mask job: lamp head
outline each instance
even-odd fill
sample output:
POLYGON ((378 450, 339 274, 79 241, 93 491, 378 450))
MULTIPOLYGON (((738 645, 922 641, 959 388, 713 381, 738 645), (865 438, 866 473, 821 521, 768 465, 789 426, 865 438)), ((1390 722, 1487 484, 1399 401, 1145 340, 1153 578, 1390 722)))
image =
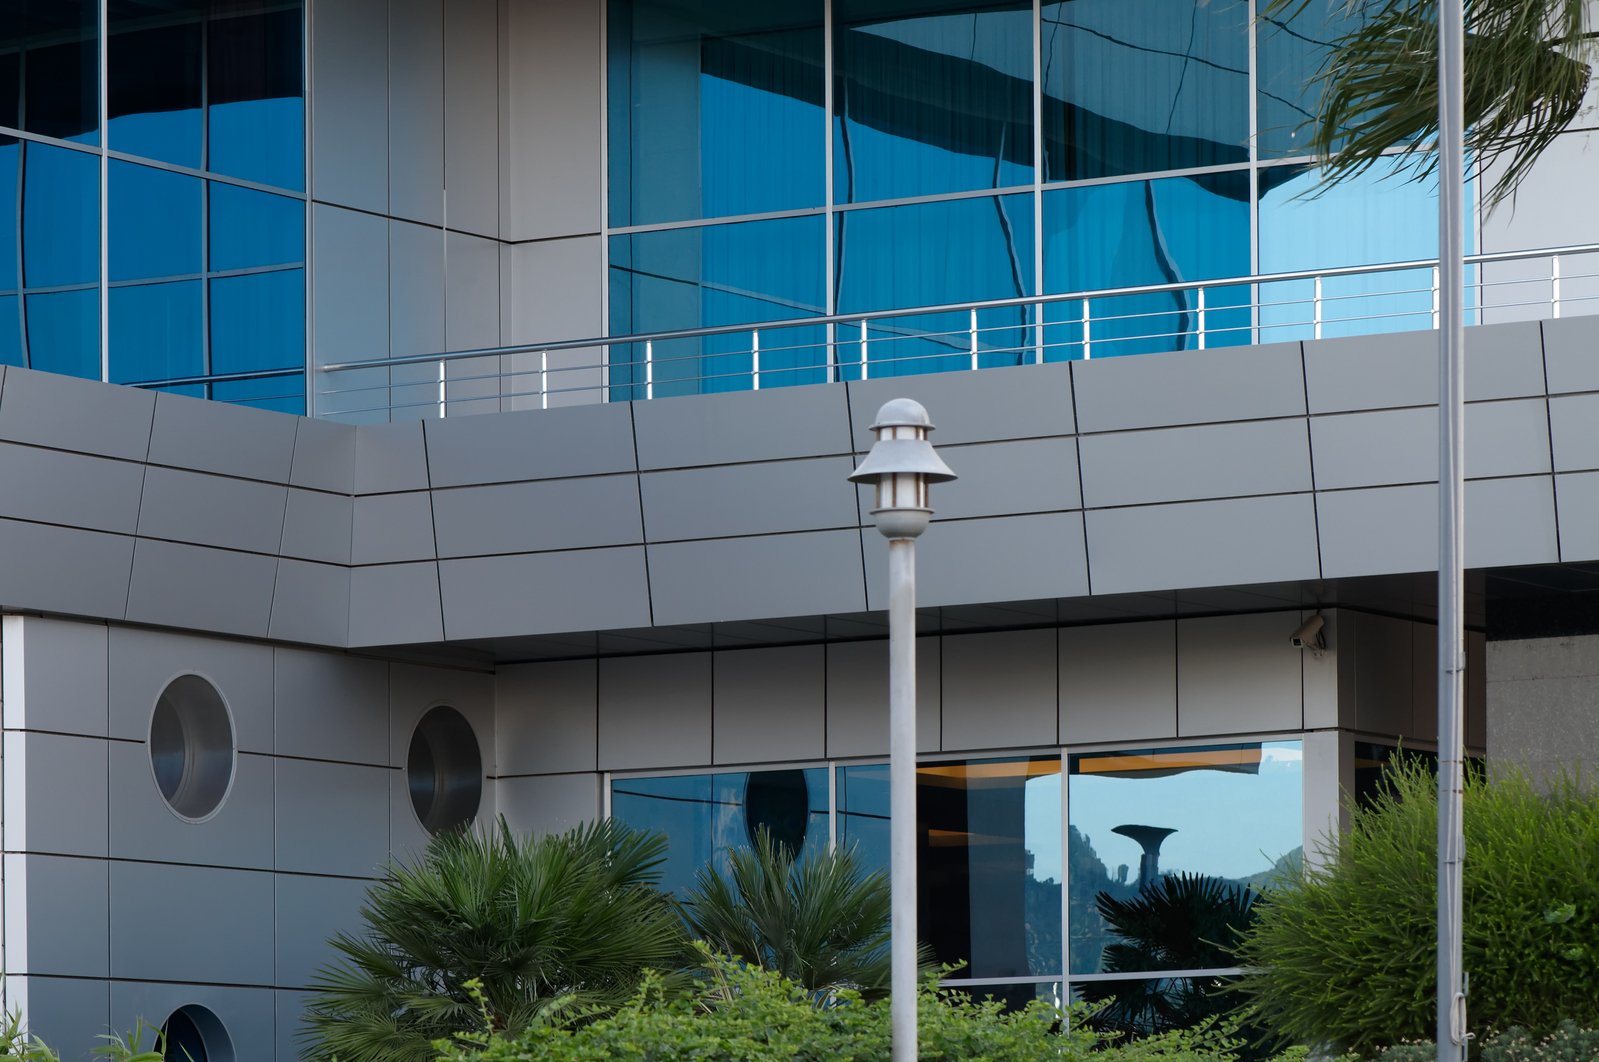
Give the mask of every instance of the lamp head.
POLYGON ((871 510, 880 532, 889 539, 915 538, 925 530, 932 512, 928 500, 928 487, 930 483, 951 481, 958 478, 938 456, 926 435, 933 427, 925 408, 910 398, 897 398, 885 403, 880 409, 872 428, 877 438, 871 450, 856 471, 848 477, 852 482, 873 484, 876 489, 876 506, 871 510))

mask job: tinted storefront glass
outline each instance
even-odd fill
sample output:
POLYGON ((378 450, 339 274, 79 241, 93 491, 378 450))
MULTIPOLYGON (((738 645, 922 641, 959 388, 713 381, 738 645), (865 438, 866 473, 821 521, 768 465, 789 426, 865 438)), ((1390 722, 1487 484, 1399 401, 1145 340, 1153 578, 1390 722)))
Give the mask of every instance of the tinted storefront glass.
POLYGON ((0 125, 46 136, 87 144, 98 144, 98 9, 95 0, 3 0, 0 4, 0 125))

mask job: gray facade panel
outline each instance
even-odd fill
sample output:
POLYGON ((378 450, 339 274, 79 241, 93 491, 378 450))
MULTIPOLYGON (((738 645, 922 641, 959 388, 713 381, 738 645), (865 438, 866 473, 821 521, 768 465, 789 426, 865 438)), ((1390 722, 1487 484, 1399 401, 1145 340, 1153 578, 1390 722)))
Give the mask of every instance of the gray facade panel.
POLYGON ((116 978, 221 984, 271 985, 273 976, 273 874, 263 872, 132 862, 110 863, 111 975, 116 978))
MULTIPOLYGON (((517 244, 511 248, 511 332, 507 338, 510 343, 531 343, 587 339, 603 334, 602 286, 594 281, 602 273, 602 238, 591 236, 517 244)), ((599 384, 598 373, 573 369, 557 371, 562 365, 598 365, 602 358, 600 348, 586 348, 570 359, 571 352, 554 351, 549 353, 547 387, 551 393, 550 406, 578 401, 599 402, 601 391, 578 391, 562 399, 557 393, 599 384)), ((539 390, 536 376, 520 379, 518 390, 539 390)), ((530 370, 540 365, 536 357, 529 357, 525 363, 530 370)))
POLYGON ((1084 433, 1273 417, 1301 416, 1307 411, 1300 343, 1279 343, 1152 356, 1110 358, 1072 364, 1079 426, 1084 433))
POLYGON ((700 396, 681 402, 641 402, 634 405, 640 469, 660 469, 841 454, 850 452, 850 410, 845 389, 826 386, 804 386, 700 396))
POLYGON ((7 850, 105 858, 108 850, 108 823, 107 740, 38 732, 7 731, 4 735, 3 754, 7 766, 6 793, 14 817, 7 824, 5 844, 7 850))
POLYGON ((815 530, 858 526, 854 487, 846 479, 855 467, 849 457, 838 457, 739 465, 642 474, 640 478, 645 527, 650 542, 815 530))
MULTIPOLYGON (((498 347, 502 343, 500 304, 500 245, 493 240, 452 231, 446 235, 445 342, 447 350, 480 349, 498 347)), ((464 379, 448 384, 447 394, 451 402, 485 396, 490 400, 474 410, 481 412, 498 412, 500 384, 496 379, 464 379)), ((469 359, 446 368, 450 378, 479 376, 500 371, 499 359, 469 359)), ((493 221, 494 198, 488 197, 489 221, 493 221)), ((457 220, 452 210, 452 227, 457 220)), ((451 202, 461 201, 458 194, 451 202)))
POLYGON ((278 559, 266 556, 140 538, 135 551, 127 605, 128 620, 205 631, 261 637, 267 636, 278 559))
POLYGON ((707 765, 712 760, 712 661, 709 652, 600 660, 598 676, 598 754, 601 771, 707 765))
POLYGON ((436 554, 430 491, 355 497, 351 554, 353 563, 359 565, 435 559, 436 554))
POLYGON ((312 418, 299 418, 296 422, 297 430, 290 481, 293 486, 345 494, 354 493, 354 459, 356 430, 353 426, 312 418))
POLYGON ((342 565, 350 565, 354 502, 351 497, 295 488, 289 488, 279 550, 282 556, 342 565))
MULTIPOLYGON (((447 349, 445 333, 445 233, 437 228, 391 220, 388 229, 388 288, 389 354, 396 357, 439 353, 447 349)), ((438 370, 436 363, 391 367, 389 382, 396 387, 388 395, 395 404, 409 407, 395 410, 394 420, 411 420, 423 411, 409 403, 436 403, 438 370)))
POLYGON ((345 567, 284 558, 279 560, 268 633, 274 640, 340 647, 348 645, 351 570, 345 567))
POLYGON ((1567 562, 1599 560, 1599 473, 1578 473, 1557 476, 1555 490, 1558 507, 1561 560, 1567 562))
POLYGON ((597 762, 597 664, 592 659, 504 666, 496 670, 495 709, 498 771, 503 776, 596 770, 597 762))
POLYGON ((448 560, 438 565, 443 592, 445 629, 452 639, 636 627, 650 624, 644 549, 637 547, 614 548, 448 560))
POLYGON ((1466 329, 1466 397, 1468 401, 1538 396, 1545 394, 1543 343, 1537 321, 1476 326, 1466 329))
POLYGON ((150 463, 283 484, 289 481, 294 455, 297 419, 284 414, 169 394, 158 394, 149 451, 150 463))
POLYGON ((1067 744, 1168 738, 1177 736, 1176 678, 1176 622, 1160 621, 1063 628, 1059 632, 1060 739, 1067 744))
POLYGON ((110 736, 142 742, 148 738, 153 710, 159 696, 172 679, 184 673, 197 673, 215 685, 230 709, 237 749, 244 752, 271 753, 272 749, 272 713, 273 683, 270 648, 252 643, 115 626, 110 629, 110 736))
POLYGON ((1554 463, 1554 468, 1560 472, 1599 469, 1599 434, 1592 429, 1599 423, 1599 394, 1584 394, 1551 398, 1548 402, 1554 463))
POLYGON ((342 956, 329 943, 337 932, 353 932, 361 925, 360 910, 369 883, 364 881, 304 875, 279 875, 274 878, 274 927, 276 935, 276 985, 306 987, 324 965, 332 963, 342 956))
POLYGON ((108 974, 108 862, 97 860, 45 855, 8 855, 4 856, 4 867, 8 944, 4 955, 7 976, 25 973, 101 978, 108 974))
POLYGON ((820 759, 825 756, 825 663, 823 646, 814 645, 717 652, 713 664, 713 760, 719 764, 820 759))
POLYGON ((114 858, 214 865, 269 871, 273 865, 273 761, 268 756, 238 754, 227 796, 212 815, 199 824, 179 819, 165 801, 156 785, 147 743, 115 741, 110 744, 110 854, 114 858))
POLYGON ((0 396, 0 439, 129 460, 144 460, 149 452, 156 394, 145 390, 123 387, 110 387, 97 382, 11 367, 6 375, 4 392, 0 396))
POLYGON ((1433 332, 1409 332, 1372 337, 1364 336, 1321 340, 1304 343, 1305 368, 1309 410, 1312 414, 1431 404, 1437 402, 1437 337, 1433 332))
MULTIPOLYGON (((921 607, 1087 595, 1089 587, 1081 516, 1075 512, 936 522, 918 542, 917 601, 921 607)), ((863 530, 869 609, 887 608, 887 542, 870 526, 863 530)))
POLYGON ((882 379, 847 384, 855 449, 864 454, 874 440, 870 428, 881 405, 896 397, 909 397, 923 403, 936 427, 931 440, 938 445, 1073 434, 1074 426, 1070 370, 1067 363, 1053 364, 882 379))
POLYGON ((1546 402, 1539 398, 1530 400, 1475 403, 1467 407, 1465 430, 1465 474, 1472 478, 1488 478, 1551 472, 1551 444, 1546 402))
POLYGON ((497 802, 511 829, 521 835, 561 832, 597 820, 601 814, 601 778, 595 774, 564 774, 560 775, 501 778, 496 782, 497 802))
POLYGON ((444 0, 390 0, 388 15, 388 126, 387 130, 389 210, 395 216, 438 226, 444 222, 443 190, 445 186, 444 146, 444 0))
POLYGON ((146 470, 138 530, 141 536, 274 555, 279 552, 284 526, 287 489, 282 486, 201 473, 152 466, 146 470))
POLYGON ((428 456, 421 422, 412 421, 383 425, 367 425, 357 429, 355 451, 354 482, 356 495, 422 490, 430 487, 428 456))
POLYGON ((1316 487, 1323 491, 1359 486, 1436 481, 1438 468, 1438 442, 1436 409, 1429 408, 1355 413, 1311 418, 1310 427, 1314 455, 1316 487))
MULTIPOLYGON (((826 647, 827 756, 832 757, 865 756, 887 756, 889 749, 888 710, 889 657, 887 640, 829 643, 826 647)), ((924 753, 941 749, 941 638, 933 636, 917 638, 916 652, 917 750, 924 753)))
POLYGON ((311 191, 316 198, 382 213, 388 208, 387 140, 385 115, 388 109, 388 4, 383 0, 352 0, 315 6, 310 14, 310 41, 315 57, 310 88, 311 156, 311 191))
POLYGON ((1084 437, 1080 441, 1084 504, 1097 507, 1303 491, 1311 488, 1309 444, 1303 419, 1291 419, 1126 432, 1084 437))
POLYGON ((210 1010, 224 1025, 240 1058, 268 1058, 275 1031, 274 992, 268 988, 230 987, 200 984, 148 983, 113 981, 111 985, 111 1027, 118 1030, 131 1029, 141 1016, 168 1015, 182 1006, 196 1004, 210 1010), (258 1056, 240 1045, 262 1045, 258 1056))
MULTIPOLYGON (((373 268, 373 264, 389 260, 389 222, 380 217, 316 203, 312 207, 312 283, 313 347, 315 364, 386 358, 389 354, 389 327, 387 270, 373 268)), ((360 408, 386 402, 382 391, 366 391, 344 400, 360 408)), ((342 381, 337 377, 323 378, 323 386, 353 386, 357 382, 348 375, 342 381)), ((362 0, 359 4, 327 6, 369 7, 373 0, 362 0)), ((323 69, 322 56, 318 56, 317 69, 323 69)), ((363 119, 373 125, 370 114, 363 119)), ((363 378, 361 384, 374 382, 363 378)))
POLYGON ((448 418, 427 423, 427 460, 434 488, 635 471, 633 435, 628 403, 608 403, 571 409, 534 410, 483 417, 448 418))
POLYGON ((0 442, 0 516, 113 532, 131 534, 137 525, 144 470, 140 464, 0 442))
POLYGON ((106 736, 109 716, 108 629, 104 624, 69 622, 37 617, 19 617, 5 619, 5 653, 4 726, 8 729, 37 729, 93 736, 106 736), (21 672, 13 669, 20 660, 21 672))
POLYGON ((1469 568, 1492 567, 1559 562, 1553 479, 1548 476, 1528 477, 1472 481, 1466 485, 1465 565, 1469 568))
POLYGON ((628 474, 527 483, 519 483, 433 491, 432 498, 439 557, 456 557, 637 544, 642 541, 637 480, 628 474))
POLYGON ((1592 354, 1599 346, 1599 316, 1576 316, 1541 322, 1546 365, 1549 394, 1592 391, 1599 391, 1599 363, 1592 354))
POLYGON ((388 857, 389 788, 394 771, 390 768, 294 759, 274 758, 276 812, 273 826, 275 869, 282 871, 362 877, 377 876, 388 857))
POLYGON ((1182 737, 1298 729, 1303 725, 1302 650, 1291 645, 1289 636, 1302 621, 1299 611, 1180 620, 1177 633, 1178 717, 1179 733, 1182 737))
POLYGON ((437 562, 382 565, 352 569, 350 575, 349 645, 365 646, 437 641, 443 638, 442 608, 439 604, 439 575, 437 562))
POLYGON ((653 622, 659 625, 859 611, 865 608, 859 533, 853 530, 816 532, 662 544, 648 546, 653 622))
MULTIPOLYGON (((1078 467, 1078 443, 1070 438, 1047 438, 996 443, 940 447, 940 455, 960 479, 933 487, 932 502, 936 517, 940 520, 1074 509, 1081 507, 1078 467)), ((870 526, 869 510, 874 504, 872 487, 859 488, 859 503, 862 516, 870 526)))
POLYGON ((15 608, 37 608, 51 611, 100 617, 122 618, 126 609, 135 540, 130 537, 0 519, 0 556, 12 561, 0 566, 0 603, 15 608))
POLYGON ((102 1030, 111 1028, 109 1013, 109 983, 105 981, 41 976, 19 976, 7 980, 7 995, 13 1003, 26 995, 27 1030, 65 1058, 94 1058, 97 1050, 106 1046, 102 1030))
POLYGON ((1058 740, 1056 631, 1048 629, 949 636, 942 638, 942 747, 947 751, 1055 745, 1058 740))
POLYGON ((1325 578, 1433 570, 1437 563, 1437 496, 1435 484, 1326 492, 1316 498, 1320 535, 1322 570, 1325 578))
POLYGON ((1089 560, 1094 592, 1098 594, 1318 578, 1316 516, 1310 495, 1281 496, 1090 511, 1086 516, 1089 560))
POLYGON ((448 214, 450 227, 492 237, 499 236, 499 17, 497 0, 449 0, 444 29, 444 159, 449 193, 448 214))
POLYGON ((336 760, 373 765, 389 764, 389 665, 383 661, 338 654, 281 648, 273 649, 274 721, 274 751, 277 755, 336 760))

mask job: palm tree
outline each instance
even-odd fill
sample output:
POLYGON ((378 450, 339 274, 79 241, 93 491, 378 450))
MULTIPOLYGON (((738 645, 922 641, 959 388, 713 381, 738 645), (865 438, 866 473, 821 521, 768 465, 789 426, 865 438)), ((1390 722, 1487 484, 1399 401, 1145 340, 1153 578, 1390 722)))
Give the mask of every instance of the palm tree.
MULTIPOLYGON (((761 829, 753 847, 730 852, 730 873, 725 877, 710 867, 702 868, 683 906, 689 929, 715 951, 779 973, 820 996, 835 987, 852 987, 871 999, 886 995, 890 984, 890 887, 886 870, 866 872, 852 848, 814 851, 799 856, 761 829)), ((925 969, 933 964, 925 948, 920 961, 925 969)))
MULTIPOLYGON (((1466 34, 1464 99, 1467 151, 1477 175, 1496 174, 1484 194, 1491 205, 1509 196, 1556 137, 1579 113, 1591 74, 1596 34, 1589 29, 1589 5, 1582 0, 1464 0, 1466 34)), ((1438 63, 1437 0, 1346 0, 1350 8, 1362 16, 1348 32, 1333 41, 1329 58, 1319 76, 1322 97, 1311 130, 1312 152, 1326 159, 1326 180, 1331 183, 1360 174, 1396 145, 1417 176, 1430 175, 1437 163, 1432 147, 1438 128, 1438 63)), ((1262 18, 1281 24, 1318 0, 1267 0, 1262 18)))
POLYGON ((513 1034, 535 1022, 572 1020, 613 1011, 635 993, 645 968, 678 969, 688 953, 680 917, 672 902, 655 888, 666 845, 659 835, 637 832, 614 820, 535 839, 516 838, 501 818, 497 830, 484 833, 455 832, 436 837, 415 866, 391 866, 369 892, 362 914, 367 929, 359 937, 341 933, 331 942, 342 958, 320 971, 305 1022, 310 1056, 354 1062, 423 1062, 437 1057, 431 1041, 482 1027, 485 1015, 495 1031, 513 1034), (467 981, 481 983, 481 1001, 474 998, 467 981))

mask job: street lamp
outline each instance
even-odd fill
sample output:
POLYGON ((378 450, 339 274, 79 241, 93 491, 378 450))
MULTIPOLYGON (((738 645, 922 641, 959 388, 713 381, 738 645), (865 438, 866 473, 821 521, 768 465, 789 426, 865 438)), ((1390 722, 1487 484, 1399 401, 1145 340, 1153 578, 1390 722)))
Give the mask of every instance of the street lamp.
POLYGON ((927 528, 932 511, 928 502, 929 484, 957 479, 926 439, 933 426, 924 407, 909 398, 897 398, 883 404, 872 427, 877 441, 849 480, 875 485, 875 506, 871 511, 879 531, 888 541, 889 564, 891 920, 891 1013, 893 1062, 914 1062, 917 1057, 916 991, 917 917, 915 760, 916 756, 915 687, 915 539, 927 528))

